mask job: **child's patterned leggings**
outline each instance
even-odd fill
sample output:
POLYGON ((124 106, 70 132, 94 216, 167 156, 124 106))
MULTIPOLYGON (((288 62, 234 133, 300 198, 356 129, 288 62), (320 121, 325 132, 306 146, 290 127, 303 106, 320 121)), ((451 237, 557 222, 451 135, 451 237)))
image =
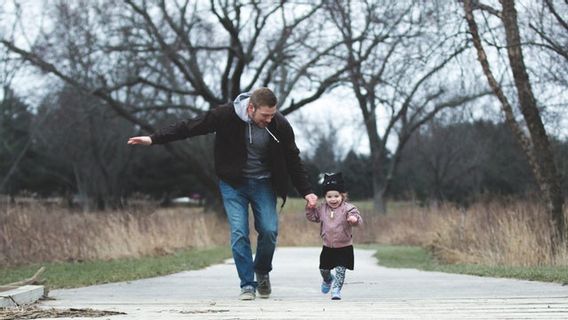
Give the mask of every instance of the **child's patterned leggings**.
MULTIPOLYGON (((335 266, 335 280, 333 284, 333 289, 340 290, 341 290, 344 283, 346 271, 346 267, 341 266, 337 266, 336 268, 335 266)), ((320 272, 322 276, 324 281, 328 283, 332 281, 331 272, 331 270, 324 269, 320 269, 320 272)))

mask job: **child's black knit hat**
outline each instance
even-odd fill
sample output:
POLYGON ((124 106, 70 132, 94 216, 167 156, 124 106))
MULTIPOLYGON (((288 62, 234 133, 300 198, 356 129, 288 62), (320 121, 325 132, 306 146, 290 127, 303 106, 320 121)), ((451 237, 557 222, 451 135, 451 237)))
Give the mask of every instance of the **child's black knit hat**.
POLYGON ((324 180, 322 184, 322 188, 323 194, 324 195, 328 192, 326 191, 334 190, 342 193, 345 192, 344 179, 343 181, 342 173, 338 172, 339 173, 325 173, 324 176, 324 180))

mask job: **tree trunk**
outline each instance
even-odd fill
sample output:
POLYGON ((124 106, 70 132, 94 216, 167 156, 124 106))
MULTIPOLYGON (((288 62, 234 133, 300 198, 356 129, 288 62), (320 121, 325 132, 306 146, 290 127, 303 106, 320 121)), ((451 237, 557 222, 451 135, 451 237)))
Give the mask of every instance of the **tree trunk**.
POLYGON ((563 200, 559 178, 549 140, 541 118, 531 86, 524 62, 517 20, 517 15, 513 0, 501 0, 503 8, 502 13, 502 17, 506 34, 507 50, 517 92, 521 111, 527 125, 531 138, 535 156, 540 170, 541 178, 538 182, 541 190, 547 203, 547 208, 553 221, 556 233, 554 242, 558 241, 563 242, 566 236, 566 231, 563 210, 563 200))
MULTIPOLYGON (((376 213, 382 214, 386 214, 386 201, 385 197, 386 185, 386 179, 383 166, 382 157, 383 152, 377 147, 371 147, 371 158, 373 190, 373 207, 376 213)), ((378 140, 376 143, 378 144, 378 140)))
POLYGON ((376 185, 374 181, 373 186, 373 207, 375 211, 376 212, 380 214, 386 214, 387 210, 387 205, 386 200, 384 196, 384 190, 383 188, 382 190, 380 185, 376 185))
POLYGON ((548 137, 538 110, 524 62, 522 53, 515 9, 513 0, 501 0, 503 8, 501 15, 505 28, 509 61, 513 74, 521 111, 528 128, 530 137, 526 136, 515 119, 512 108, 502 89, 494 77, 490 68, 485 51, 482 45, 475 20, 473 16, 473 0, 464 0, 465 15, 474 45, 477 51, 479 61, 488 80, 490 86, 499 100, 507 121, 527 157, 536 180, 547 204, 547 209, 553 223, 552 250, 556 251, 558 243, 564 241, 567 232, 563 212, 563 200, 561 192, 560 183, 548 137))

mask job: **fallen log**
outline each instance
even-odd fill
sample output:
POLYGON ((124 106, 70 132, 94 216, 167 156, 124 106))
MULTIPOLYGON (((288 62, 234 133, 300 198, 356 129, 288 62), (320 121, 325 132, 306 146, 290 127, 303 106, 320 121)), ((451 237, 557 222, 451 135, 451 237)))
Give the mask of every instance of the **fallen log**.
POLYGON ((42 266, 32 277, 19 281, 6 284, 0 286, 0 288, 5 287, 17 287, 25 285, 29 285, 38 284, 40 283, 39 277, 44 273, 46 269, 42 266))

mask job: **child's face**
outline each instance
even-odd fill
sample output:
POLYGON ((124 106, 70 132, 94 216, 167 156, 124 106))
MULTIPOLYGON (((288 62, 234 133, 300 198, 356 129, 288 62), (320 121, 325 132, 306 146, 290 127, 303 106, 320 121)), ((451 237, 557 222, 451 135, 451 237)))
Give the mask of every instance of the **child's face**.
POLYGON ((342 202, 343 198, 341 194, 338 191, 332 190, 326 192, 325 197, 326 203, 332 208, 336 208, 340 206, 342 202))

